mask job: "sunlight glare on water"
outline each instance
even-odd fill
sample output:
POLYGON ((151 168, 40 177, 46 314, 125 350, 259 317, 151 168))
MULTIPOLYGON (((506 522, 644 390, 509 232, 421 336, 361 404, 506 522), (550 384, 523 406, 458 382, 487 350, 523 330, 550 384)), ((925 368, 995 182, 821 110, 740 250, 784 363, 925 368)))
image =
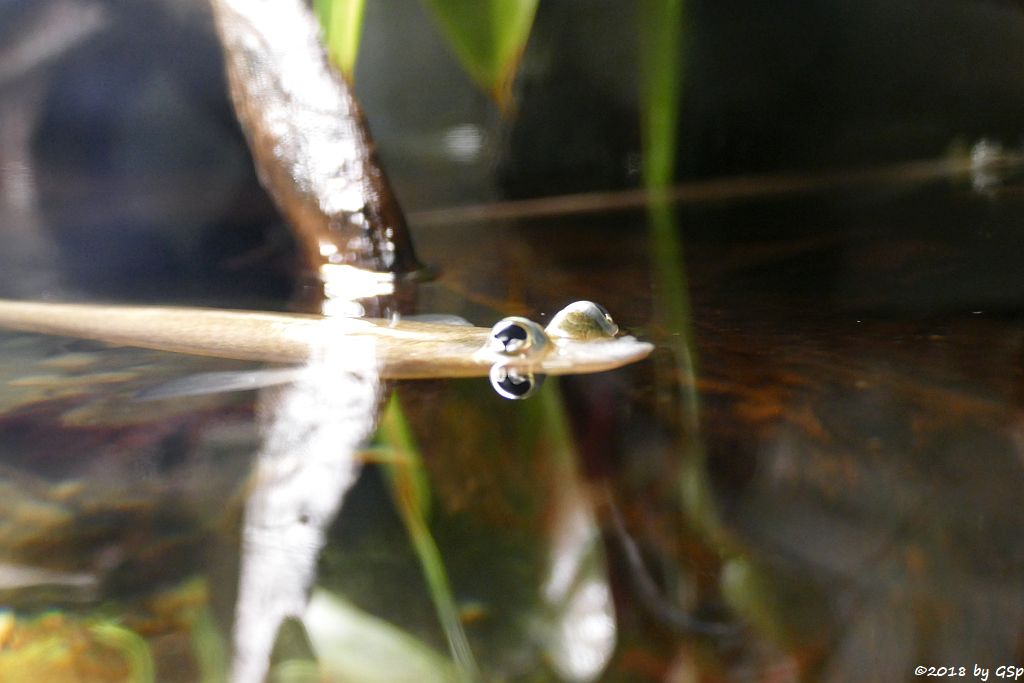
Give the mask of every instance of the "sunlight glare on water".
POLYGON ((373 339, 339 334, 324 340, 323 350, 288 386, 262 393, 259 408, 264 444, 256 458, 256 468, 245 508, 242 538, 240 579, 234 631, 233 680, 239 683, 262 682, 279 627, 286 617, 301 618, 306 609, 308 596, 316 577, 317 560, 325 542, 325 529, 333 520, 360 470, 357 453, 371 434, 380 398, 373 339))

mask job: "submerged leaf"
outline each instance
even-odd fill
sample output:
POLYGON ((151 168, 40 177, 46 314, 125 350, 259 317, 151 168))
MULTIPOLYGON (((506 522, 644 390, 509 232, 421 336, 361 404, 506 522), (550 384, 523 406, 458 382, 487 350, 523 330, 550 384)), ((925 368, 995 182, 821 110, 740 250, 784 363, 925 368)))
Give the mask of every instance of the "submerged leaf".
POLYGON ((117 651, 125 658, 130 671, 129 678, 133 683, 150 683, 155 680, 155 672, 152 654, 148 643, 137 633, 112 621, 101 621, 92 625, 89 630, 94 638, 100 643, 117 651))
POLYGON ((476 0, 469 2, 462 0, 425 0, 463 67, 478 85, 492 93, 500 104, 506 104, 508 86, 511 82, 528 39, 538 0, 476 0))
POLYGON ((365 0, 314 0, 314 7, 322 28, 328 51, 334 64, 348 80, 352 80, 360 39, 365 0))
POLYGON ((304 620, 309 636, 327 680, 361 681, 367 683, 390 683, 394 681, 416 681, 420 683, 448 683, 457 679, 457 673, 451 661, 405 631, 358 609, 340 596, 318 588, 313 593, 304 620))

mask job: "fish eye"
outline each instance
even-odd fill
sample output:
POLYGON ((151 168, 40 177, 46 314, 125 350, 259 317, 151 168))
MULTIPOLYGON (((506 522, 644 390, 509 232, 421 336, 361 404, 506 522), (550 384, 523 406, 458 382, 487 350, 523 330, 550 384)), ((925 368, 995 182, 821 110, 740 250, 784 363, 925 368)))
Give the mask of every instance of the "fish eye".
POLYGON ((493 333, 493 337, 501 343, 506 353, 516 353, 521 347, 526 345, 529 339, 529 335, 525 327, 516 323, 513 323, 502 326, 493 333))
POLYGON ((615 326, 617 328, 608 310, 603 306, 595 302, 589 302, 597 311, 604 320, 611 325, 615 326))
POLYGON ((489 345, 494 351, 503 355, 516 356, 526 356, 535 354, 547 345, 547 336, 544 330, 537 324, 525 318, 509 317, 498 322, 491 330, 489 345))
POLYGON ((589 301, 577 301, 565 307, 554 316, 545 330, 549 336, 569 339, 582 340, 613 338, 620 330, 607 310, 599 304, 589 301))
POLYGON ((490 381, 493 388, 501 397, 512 400, 521 400, 532 396, 543 383, 545 375, 537 375, 527 372, 522 372, 496 363, 490 370, 490 381))

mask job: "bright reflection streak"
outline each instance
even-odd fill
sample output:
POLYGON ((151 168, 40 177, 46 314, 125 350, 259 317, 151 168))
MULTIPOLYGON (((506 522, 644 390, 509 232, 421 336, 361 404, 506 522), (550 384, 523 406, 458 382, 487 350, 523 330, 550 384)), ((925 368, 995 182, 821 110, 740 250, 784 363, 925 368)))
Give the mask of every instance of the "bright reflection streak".
POLYGON ((555 636, 557 642, 561 647, 553 662, 564 680, 582 682, 594 680, 601 674, 608 662, 615 644, 616 629, 610 589, 604 577, 590 576, 581 580, 564 606, 558 630, 555 636))
POLYGON ((87 590, 90 594, 95 591, 99 583, 98 579, 94 574, 85 572, 61 572, 39 567, 22 565, 0 561, 0 590, 11 591, 43 586, 54 586, 87 590))
POLYGON ((448 129, 443 136, 443 144, 446 152, 453 158, 462 162, 471 162, 478 157, 483 146, 484 138, 480 127, 473 124, 461 124, 448 129))
POLYGON ((373 340, 336 334, 324 345, 322 353, 299 372, 294 384, 262 393, 260 401, 264 446, 257 459, 254 482, 246 504, 241 553, 240 580, 233 637, 235 648, 231 679, 237 683, 257 683, 264 680, 278 628, 285 618, 303 616, 316 575, 317 558, 325 542, 325 528, 331 523, 359 472, 356 454, 374 427, 380 394, 373 340))
POLYGON ((389 297, 395 293, 395 277, 392 273, 370 271, 349 265, 325 264, 320 267, 321 280, 324 284, 325 300, 323 304, 323 315, 331 316, 361 317, 366 314, 365 307, 357 300, 364 299, 374 299, 378 297, 389 297))
POLYGON ((596 679, 605 668, 613 652, 617 635, 613 602, 607 579, 600 535, 590 503, 576 482, 572 481, 564 490, 558 503, 552 536, 551 563, 548 577, 543 589, 544 599, 556 610, 556 622, 547 645, 548 653, 556 670, 564 680, 583 683, 596 679))
MULTIPOLYGON (((33 206, 37 197, 36 184, 32 165, 28 163, 14 162, 0 164, 0 201, 14 208, 25 208, 33 206)), ((4 136, 0 135, 0 140, 4 136)))

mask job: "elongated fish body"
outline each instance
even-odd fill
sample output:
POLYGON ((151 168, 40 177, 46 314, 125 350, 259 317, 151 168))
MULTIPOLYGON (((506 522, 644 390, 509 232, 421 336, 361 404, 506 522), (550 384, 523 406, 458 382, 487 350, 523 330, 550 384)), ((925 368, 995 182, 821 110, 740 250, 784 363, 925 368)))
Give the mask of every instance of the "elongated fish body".
POLYGON ((599 372, 613 369, 645 358, 653 349, 651 344, 611 334, 562 336, 550 326, 547 333, 527 319, 507 318, 492 329, 447 323, 330 317, 300 314, 175 307, 117 306, 0 300, 0 328, 88 339, 119 345, 232 359, 294 364, 313 362, 333 349, 343 354, 347 339, 372 339, 380 377, 384 379, 414 379, 487 376, 496 365, 518 372, 558 375, 599 372), (528 330, 520 336, 535 335, 533 345, 501 344, 511 331, 528 330))

